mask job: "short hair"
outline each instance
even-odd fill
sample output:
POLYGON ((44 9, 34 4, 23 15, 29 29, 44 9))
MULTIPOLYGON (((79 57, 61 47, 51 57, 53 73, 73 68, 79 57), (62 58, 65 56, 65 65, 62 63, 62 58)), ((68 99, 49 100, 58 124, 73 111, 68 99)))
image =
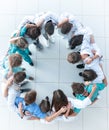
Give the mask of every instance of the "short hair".
POLYGON ((36 99, 37 94, 35 90, 30 90, 32 91, 27 92, 24 98, 25 103, 29 105, 30 104, 34 103, 36 99))
POLYGON ((69 41, 70 50, 71 49, 75 49, 75 47, 81 45, 83 40, 83 35, 75 35, 77 36, 73 36, 69 41))
POLYGON ((77 52, 71 52, 73 53, 69 53, 67 57, 67 61, 70 63, 73 63, 74 64, 80 61, 81 59, 81 55, 77 52))
POLYGON ((22 56, 18 54, 13 54, 9 56, 9 63, 11 67, 17 67, 21 65, 22 61, 22 56))
POLYGON ((86 86, 82 83, 76 83, 74 82, 71 86, 72 89, 74 94, 82 94, 84 91, 84 86, 86 86))
POLYGON ((32 28, 28 28, 26 34, 31 38, 34 40, 40 36, 41 32, 39 27, 30 27, 32 28))
POLYGON ((45 99, 43 99, 39 105, 40 108, 42 112, 46 113, 46 112, 50 111, 50 103, 48 95, 45 99))
POLYGON ((26 39, 24 37, 20 37, 16 40, 16 44, 19 48, 24 49, 28 47, 28 43, 26 39))
POLYGON ((49 21, 45 24, 45 30, 47 34, 52 35, 54 32, 54 26, 51 20, 49 21))
POLYGON ((71 23, 67 22, 65 23, 63 23, 61 27, 61 32, 62 34, 66 34, 69 33, 73 25, 71 23))
POLYGON ((87 70, 84 70, 82 73, 82 75, 84 79, 84 81, 92 81, 96 79, 97 77, 97 75, 95 71, 91 69, 87 70))
POLYGON ((26 73, 24 72, 18 72, 14 74, 13 79, 13 80, 15 83, 19 83, 23 81, 26 77, 26 73))

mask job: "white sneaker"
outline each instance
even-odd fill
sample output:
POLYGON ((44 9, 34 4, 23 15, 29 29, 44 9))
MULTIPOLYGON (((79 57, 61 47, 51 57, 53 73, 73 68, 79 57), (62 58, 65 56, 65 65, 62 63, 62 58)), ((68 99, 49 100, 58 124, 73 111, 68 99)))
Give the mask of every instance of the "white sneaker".
POLYGON ((50 46, 49 41, 50 40, 46 40, 42 35, 41 40, 41 42, 45 47, 49 47, 50 46))
POLYGON ((70 47, 68 41, 66 44, 66 48, 69 49, 70 47))
POLYGON ((54 44, 55 43, 55 39, 54 36, 48 36, 49 40, 50 43, 54 44))

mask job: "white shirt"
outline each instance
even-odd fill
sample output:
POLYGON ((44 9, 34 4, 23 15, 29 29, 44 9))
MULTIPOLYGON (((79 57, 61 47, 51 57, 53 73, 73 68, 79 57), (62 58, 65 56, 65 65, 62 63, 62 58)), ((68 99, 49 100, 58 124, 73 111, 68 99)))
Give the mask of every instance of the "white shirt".
POLYGON ((59 33, 62 34, 64 37, 65 38, 69 40, 71 39, 72 35, 76 34, 74 33, 80 34, 84 34, 84 29, 83 25, 79 22, 80 21, 76 19, 75 16, 72 15, 68 13, 64 13, 63 15, 62 13, 59 19, 59 22, 61 22, 64 18, 68 18, 69 20, 69 24, 70 22, 73 26, 71 29, 71 30, 68 34, 64 35, 61 33, 60 33, 60 29, 59 28, 59 33))
POLYGON ((42 19, 44 20, 42 25, 41 26, 41 33, 44 34, 45 34, 45 24, 49 21, 51 20, 55 27, 58 23, 58 19, 56 15, 56 14, 53 13, 49 11, 50 12, 43 12, 39 14, 36 14, 35 23, 37 24, 41 18, 42 19))

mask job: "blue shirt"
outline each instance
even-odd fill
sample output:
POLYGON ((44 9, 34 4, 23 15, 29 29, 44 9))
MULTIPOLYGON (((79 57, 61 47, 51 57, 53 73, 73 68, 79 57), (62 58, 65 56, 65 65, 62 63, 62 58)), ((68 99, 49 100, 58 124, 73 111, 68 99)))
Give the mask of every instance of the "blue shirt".
POLYGON ((26 105, 24 99, 25 98, 17 97, 16 96, 15 103, 16 107, 18 107, 18 104, 21 103, 22 103, 23 106, 23 110, 26 111, 30 112, 32 116, 34 116, 38 118, 45 118, 47 116, 46 113, 44 113, 40 110, 39 106, 35 103, 29 104, 31 105, 26 105))

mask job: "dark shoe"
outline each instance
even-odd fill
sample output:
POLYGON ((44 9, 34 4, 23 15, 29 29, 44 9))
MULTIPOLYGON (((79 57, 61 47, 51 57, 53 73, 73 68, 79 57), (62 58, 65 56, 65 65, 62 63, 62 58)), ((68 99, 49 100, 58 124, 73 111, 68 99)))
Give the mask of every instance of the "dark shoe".
POLYGON ((84 68, 84 64, 80 64, 76 66, 76 67, 80 69, 84 68))
POLYGON ((79 76, 83 76, 81 71, 79 74, 79 76))
POLYGON ((29 79, 30 80, 34 80, 34 78, 30 76, 29 79))
POLYGON ((20 93, 28 92, 32 90, 29 88, 25 88, 27 89, 20 89, 20 93))
POLYGON ((34 41, 33 44, 37 47, 35 48, 39 51, 43 50, 43 47, 38 38, 35 43, 34 41))
POLYGON ((21 87, 23 87, 30 82, 28 81, 23 81, 25 82, 21 83, 21 87))
POLYGON ((29 50, 29 55, 33 55, 32 54, 29 50))
POLYGON ((31 62, 30 65, 33 66, 34 66, 33 62, 31 62))

